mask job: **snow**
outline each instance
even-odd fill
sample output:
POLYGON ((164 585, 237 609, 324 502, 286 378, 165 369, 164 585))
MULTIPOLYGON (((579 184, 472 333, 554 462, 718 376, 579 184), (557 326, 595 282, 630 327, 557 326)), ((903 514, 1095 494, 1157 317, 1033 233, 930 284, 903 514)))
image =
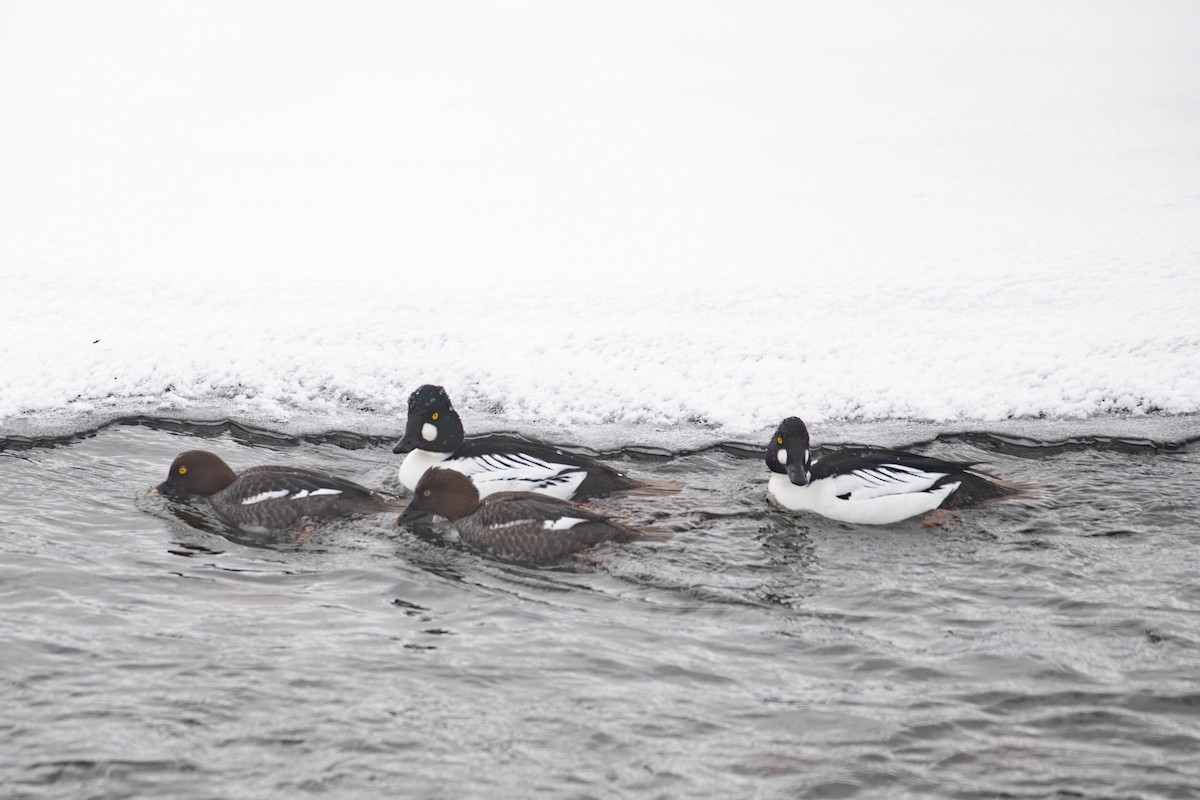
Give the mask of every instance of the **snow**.
POLYGON ((631 431, 702 430, 705 436, 756 440, 792 413, 819 425, 896 420, 1016 430, 1032 419, 1089 420, 1200 413, 1200 48, 1200 5, 1190 2, 917 3, 612 3, 594 7, 550 2, 317 6, 285 3, 8 3, 0 12, 0 176, 0 280, 0 433, 143 413, 175 417, 225 415, 277 428, 400 431, 408 392, 424 382, 445 384, 471 429, 555 430, 576 441, 613 426, 631 431))

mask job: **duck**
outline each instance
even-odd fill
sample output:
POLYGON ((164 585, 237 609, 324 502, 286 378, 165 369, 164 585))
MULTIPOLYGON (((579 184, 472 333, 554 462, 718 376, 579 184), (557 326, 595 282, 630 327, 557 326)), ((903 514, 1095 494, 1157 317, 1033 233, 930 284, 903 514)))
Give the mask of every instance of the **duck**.
POLYGON ((444 387, 426 384, 413 391, 409 398, 405 433, 393 449, 393 453, 406 455, 399 469, 399 481, 407 489, 414 491, 425 472, 434 466, 459 472, 470 477, 483 497, 499 492, 518 491, 538 493, 563 500, 579 500, 616 494, 663 495, 677 493, 681 488, 667 482, 632 478, 613 468, 585 456, 570 453, 548 444, 510 436, 494 434, 466 440, 463 424, 444 387))
POLYGON ((468 547, 500 559, 535 564, 545 564, 560 561, 585 549, 603 542, 625 543, 642 540, 664 541, 671 538, 671 532, 635 529, 617 520, 571 502, 534 492, 501 492, 482 497, 476 482, 459 471, 433 466, 424 473, 406 510, 398 517, 397 524, 408 525, 428 517, 440 517, 452 523, 459 540, 468 547))
POLYGON ((172 462, 166 480, 152 489, 150 493, 178 499, 195 496, 207 498, 218 517, 228 524, 247 533, 265 534, 310 527, 336 518, 401 511, 407 507, 406 499, 369 489, 351 481, 308 469, 285 466, 258 466, 247 469, 238 474, 216 454, 203 450, 191 450, 180 454, 172 462))
POLYGON ((769 499, 786 510, 812 512, 836 521, 867 525, 886 525, 941 509, 956 509, 1033 497, 1032 485, 1006 481, 975 468, 979 462, 952 461, 896 450, 868 447, 848 447, 813 458, 808 429, 799 417, 788 417, 780 423, 767 448, 766 463, 771 472, 767 489, 769 499))

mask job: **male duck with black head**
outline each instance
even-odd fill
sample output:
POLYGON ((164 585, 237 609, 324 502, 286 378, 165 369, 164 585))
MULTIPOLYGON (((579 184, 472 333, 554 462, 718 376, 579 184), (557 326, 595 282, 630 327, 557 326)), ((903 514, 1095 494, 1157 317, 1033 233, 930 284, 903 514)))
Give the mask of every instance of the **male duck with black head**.
POLYGON ((635 479, 585 456, 570 453, 550 445, 509 436, 494 434, 466 440, 463 425, 446 392, 441 386, 423 385, 410 394, 405 434, 392 450, 398 454, 406 454, 399 471, 400 484, 413 491, 427 470, 435 466, 467 475, 475 484, 481 496, 508 491, 532 492, 566 500, 578 500, 620 493, 625 494, 660 495, 678 492, 680 487, 661 481, 635 479))
POLYGON ((201 449, 181 453, 172 463, 166 480, 150 492, 176 498, 195 496, 207 498, 217 515, 226 523, 245 532, 257 534, 275 533, 313 526, 337 518, 400 511, 407 507, 407 500, 388 494, 374 491, 348 480, 307 469, 285 466, 258 466, 236 473, 216 454, 201 449))
POLYGON ((811 512, 842 522, 873 525, 889 524, 939 509, 958 509, 992 503, 1035 499, 1032 485, 1001 480, 975 468, 977 462, 950 461, 902 451, 868 447, 848 447, 813 458, 808 430, 801 418, 790 417, 781 422, 769 444, 765 461, 772 474, 768 482, 768 497, 784 509, 811 512))

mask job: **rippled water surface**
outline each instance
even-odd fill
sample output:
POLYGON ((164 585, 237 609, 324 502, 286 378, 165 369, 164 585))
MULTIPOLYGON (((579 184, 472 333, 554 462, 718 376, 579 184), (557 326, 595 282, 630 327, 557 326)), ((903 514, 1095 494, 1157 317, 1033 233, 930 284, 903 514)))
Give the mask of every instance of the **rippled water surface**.
POLYGON ((302 464, 395 489, 392 443, 339 436, 302 441, 234 428, 117 424, 85 436, 0 451, 0 798, 444 797, 697 798, 766 797, 1200 797, 1200 458, 1196 447, 1096 442, 1037 448, 982 435, 934 441, 923 452, 987 460, 999 475, 1046 485, 1053 494, 1047 506, 973 509, 939 530, 911 522, 878 530, 777 513, 764 505, 765 468, 755 453, 730 446, 672 457, 625 453, 613 457, 630 471, 686 484, 680 496, 597 501, 598 506, 677 533, 672 542, 603 548, 562 568, 535 569, 496 562, 398 528, 390 516, 330 525, 301 546, 236 541, 194 526, 147 491, 179 451, 205 446, 238 468, 265 463, 302 464))

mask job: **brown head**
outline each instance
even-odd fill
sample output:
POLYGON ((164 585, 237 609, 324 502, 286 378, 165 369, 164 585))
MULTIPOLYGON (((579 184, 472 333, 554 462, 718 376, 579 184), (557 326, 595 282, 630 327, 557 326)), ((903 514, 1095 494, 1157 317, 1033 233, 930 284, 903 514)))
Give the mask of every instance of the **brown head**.
POLYGON ((426 471, 415 488, 413 499, 398 521, 402 524, 427 516, 436 515, 451 521, 460 519, 471 514, 479 506, 480 498, 478 490, 470 478, 456 471, 435 467, 426 471))
POLYGON ((156 492, 168 495, 194 495, 209 496, 224 489, 236 480, 236 473, 220 458, 211 452, 199 450, 191 450, 183 453, 176 457, 171 465, 167 479, 155 488, 156 492))

